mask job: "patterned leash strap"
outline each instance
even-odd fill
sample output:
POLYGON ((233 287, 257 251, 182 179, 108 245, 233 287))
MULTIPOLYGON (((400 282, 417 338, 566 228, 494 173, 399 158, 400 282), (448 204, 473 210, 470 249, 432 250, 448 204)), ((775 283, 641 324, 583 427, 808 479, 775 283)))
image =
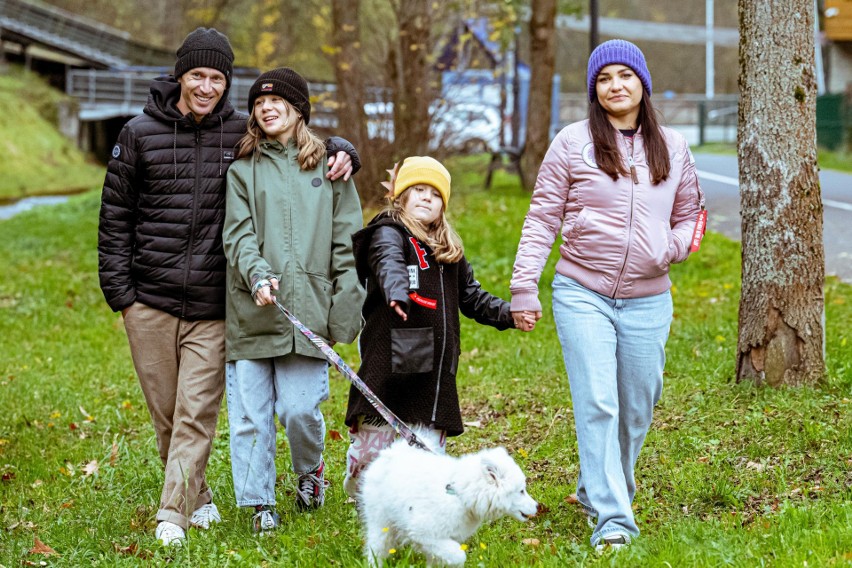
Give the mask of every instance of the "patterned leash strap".
POLYGON ((318 349, 323 353, 327 360, 355 386, 394 430, 398 434, 412 446, 434 453, 423 441, 419 439, 409 426, 393 413, 372 391, 363 381, 324 340, 308 328, 280 303, 277 298, 273 298, 274 303, 290 322, 318 349))

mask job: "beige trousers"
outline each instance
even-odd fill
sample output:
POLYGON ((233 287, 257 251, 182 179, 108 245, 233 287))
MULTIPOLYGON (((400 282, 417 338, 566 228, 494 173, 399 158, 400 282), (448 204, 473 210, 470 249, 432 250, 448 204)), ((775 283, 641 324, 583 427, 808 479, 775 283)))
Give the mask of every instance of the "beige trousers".
POLYGON ((165 478, 157 517, 157 521, 168 521, 188 529, 189 517, 195 509, 212 501, 212 495, 205 478, 205 470, 210 455, 224 388, 225 320, 187 321, 137 302, 125 314, 124 322, 134 364, 155 430, 160 457, 165 467, 165 478))

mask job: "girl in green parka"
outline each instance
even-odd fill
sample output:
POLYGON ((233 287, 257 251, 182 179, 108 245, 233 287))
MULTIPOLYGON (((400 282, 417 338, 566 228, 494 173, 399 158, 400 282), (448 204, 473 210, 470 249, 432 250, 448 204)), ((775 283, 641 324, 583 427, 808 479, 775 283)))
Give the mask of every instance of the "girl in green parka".
POLYGON ((294 470, 298 477, 296 505, 301 509, 322 507, 326 485, 323 457, 325 425, 319 406, 328 396, 328 365, 322 355, 272 307, 274 294, 310 328, 331 343, 351 343, 358 334, 364 293, 357 280, 350 236, 363 226, 358 195, 352 182, 326 179, 325 149, 321 140, 308 129, 311 108, 306 80, 289 68, 279 68, 262 74, 250 89, 247 133, 240 143, 237 160, 228 171, 226 211, 223 239, 227 260, 226 335, 226 379, 233 481, 238 506, 253 508, 252 525, 256 532, 274 529, 280 522, 275 510, 276 415, 286 430, 294 470))

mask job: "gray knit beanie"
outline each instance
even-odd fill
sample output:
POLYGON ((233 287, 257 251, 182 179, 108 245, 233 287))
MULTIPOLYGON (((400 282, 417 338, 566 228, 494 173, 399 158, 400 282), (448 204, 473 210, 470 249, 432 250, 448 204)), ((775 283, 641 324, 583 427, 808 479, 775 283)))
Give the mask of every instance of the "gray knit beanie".
POLYGON ((291 68, 282 67, 265 72, 256 80, 250 89, 248 101, 248 113, 252 113, 256 99, 262 95, 278 95, 291 104, 302 116, 306 125, 309 123, 311 110, 309 90, 306 80, 291 68))
POLYGON ((587 80, 589 102, 594 101, 596 97, 596 90, 595 86, 597 77, 601 70, 608 65, 615 64, 620 64, 628 66, 636 73, 649 96, 652 92, 652 85, 651 76, 647 66, 645 58, 641 50, 631 42, 619 39, 613 39, 605 42, 597 46, 593 51, 588 61, 587 80))
POLYGON ((187 35, 182 44, 177 50, 177 60, 175 64, 175 79, 194 68, 203 67, 215 69, 226 75, 227 87, 230 87, 232 75, 234 55, 228 38, 214 28, 206 28, 200 27, 187 35))

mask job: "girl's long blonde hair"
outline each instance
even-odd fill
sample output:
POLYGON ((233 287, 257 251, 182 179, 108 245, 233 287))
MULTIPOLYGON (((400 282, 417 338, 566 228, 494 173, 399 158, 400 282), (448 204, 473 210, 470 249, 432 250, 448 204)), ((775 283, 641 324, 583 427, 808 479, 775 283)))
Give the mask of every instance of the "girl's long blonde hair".
MULTIPOLYGON (((324 143, 305 123, 302 117, 288 101, 282 99, 287 111, 287 120, 296 120, 294 135, 299 152, 297 159, 302 170, 312 170, 326 157, 326 148, 324 143)), ((237 159, 252 155, 258 152, 261 142, 268 138, 256 121, 254 108, 251 113, 247 122, 247 132, 239 141, 238 146, 237 159)))
POLYGON ((445 215, 445 207, 443 207, 439 218, 428 227, 411 216, 405 211, 404 207, 411 195, 411 189, 417 186, 410 186, 395 198, 389 196, 385 211, 396 221, 403 224, 411 233, 414 237, 428 245, 432 249, 435 259, 441 263, 456 263, 462 258, 464 253, 462 241, 450 224, 445 215))

